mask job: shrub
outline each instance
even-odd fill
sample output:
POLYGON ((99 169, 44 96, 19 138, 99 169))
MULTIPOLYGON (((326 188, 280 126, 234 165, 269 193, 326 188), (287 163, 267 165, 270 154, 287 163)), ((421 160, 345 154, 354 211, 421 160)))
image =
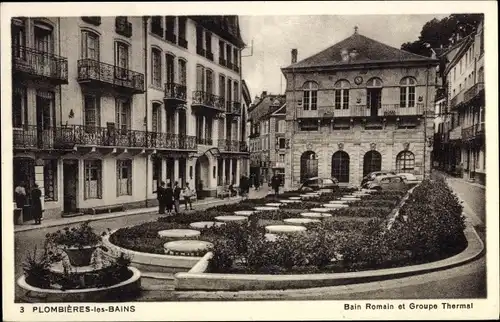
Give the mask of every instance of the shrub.
MULTIPOLYGON (((232 213, 235 211, 247 210, 251 210, 253 207, 248 204, 237 203, 235 204, 225 204, 209 208, 205 211, 201 213, 205 213, 208 212, 215 213, 232 213)), ((270 202, 269 200, 265 203, 270 202)))
POLYGON ((382 207, 393 208, 397 206, 398 202, 399 201, 393 200, 389 200, 369 199, 364 199, 366 200, 361 200, 350 203, 351 208, 352 207, 382 207))
POLYGON ((77 227, 70 228, 66 226, 63 230, 59 230, 54 233, 46 235, 46 242, 56 244, 63 245, 67 247, 72 247, 81 248, 87 246, 94 246, 101 242, 101 237, 94 232, 93 228, 89 225, 90 221, 86 221, 77 227))
POLYGON ((391 212, 394 208, 384 207, 349 207, 347 208, 343 208, 337 209, 330 213, 334 216, 357 217, 361 217, 365 218, 369 217, 386 218, 391 212))
POLYGON ((324 203, 305 201, 300 201, 302 202, 294 203, 289 203, 285 204, 280 207, 282 209, 302 209, 304 210, 317 207, 321 207, 321 205, 326 202, 322 202, 324 203))
POLYGON ((26 276, 26 282, 31 285, 36 286, 43 288, 49 288, 50 284, 50 275, 51 277, 50 267, 52 263, 46 248, 42 256, 37 256, 37 250, 36 245, 32 254, 29 252, 23 266, 24 275, 26 276))
MULTIPOLYGON (((224 215, 228 215, 228 211, 232 213, 234 211, 210 210, 205 210, 203 211, 196 211, 192 213, 187 213, 179 215, 170 216, 162 217, 158 218, 158 222, 167 223, 173 223, 181 225, 188 225, 191 223, 201 221, 214 221, 215 217, 224 215)), ((229 208, 236 205, 223 205, 229 208)), ((242 208, 237 210, 243 210, 242 208)), ((247 210, 249 208, 244 208, 247 210)))

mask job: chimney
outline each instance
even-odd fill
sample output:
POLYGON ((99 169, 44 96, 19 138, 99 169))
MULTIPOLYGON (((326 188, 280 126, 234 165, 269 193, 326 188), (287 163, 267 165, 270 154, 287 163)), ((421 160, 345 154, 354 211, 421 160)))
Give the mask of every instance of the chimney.
POLYGON ((297 62, 298 50, 296 49, 292 49, 291 52, 291 63, 293 64, 297 62))

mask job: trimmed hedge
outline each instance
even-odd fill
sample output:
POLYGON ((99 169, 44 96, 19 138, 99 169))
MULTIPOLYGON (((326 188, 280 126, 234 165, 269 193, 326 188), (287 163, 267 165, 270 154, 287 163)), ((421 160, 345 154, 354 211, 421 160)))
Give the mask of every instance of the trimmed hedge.
POLYGON ((353 207, 349 206, 351 207, 337 209, 330 213, 334 216, 357 217, 361 217, 366 218, 370 217, 379 218, 386 218, 391 212, 394 209, 390 207, 353 207))

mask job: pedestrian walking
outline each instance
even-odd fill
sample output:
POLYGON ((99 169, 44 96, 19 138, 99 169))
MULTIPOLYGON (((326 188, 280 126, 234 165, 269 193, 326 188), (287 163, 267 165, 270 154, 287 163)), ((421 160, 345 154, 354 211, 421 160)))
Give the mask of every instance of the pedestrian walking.
POLYGON ((258 178, 256 178, 254 186, 255 187, 255 191, 258 191, 260 188, 260 179, 258 178))
POLYGON ((179 186, 177 181, 175 181, 174 186, 173 192, 174 206, 176 214, 179 214, 180 212, 180 195, 182 190, 179 186))
POLYGON ((164 201, 168 215, 172 214, 173 200, 173 196, 174 192, 172 188, 170 181, 165 190, 164 201))
POLYGON ((191 210, 193 210, 191 198, 193 196, 193 192, 190 187, 189 184, 189 182, 186 182, 186 185, 183 192, 184 199, 185 205, 185 209, 187 212, 188 208, 188 203, 189 205, 191 210))
POLYGON ((279 188, 281 184, 281 177, 276 174, 275 173, 271 179, 271 186, 275 193, 275 197, 278 197, 279 193, 279 188))
POLYGON ((38 184, 35 183, 33 189, 31 193, 32 205, 31 210, 36 224, 41 225, 42 211, 43 213, 41 197, 42 195, 41 191, 39 188, 38 184))
POLYGON ((159 214, 165 214, 165 192, 166 194, 165 182, 161 181, 160 185, 154 193, 157 193, 157 199, 159 203, 159 214))

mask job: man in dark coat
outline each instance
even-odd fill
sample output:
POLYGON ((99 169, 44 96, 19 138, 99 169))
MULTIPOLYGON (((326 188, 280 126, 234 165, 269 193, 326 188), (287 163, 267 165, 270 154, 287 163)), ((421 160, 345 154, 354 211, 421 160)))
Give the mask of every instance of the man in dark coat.
POLYGON ((179 214, 180 212, 180 195, 182 190, 179 186, 178 182, 176 180, 175 182, 173 192, 174 206, 176 214, 179 214))
POLYGON ((164 198, 164 202, 167 210, 167 214, 170 215, 172 212, 173 202, 173 198, 174 192, 171 185, 171 183, 170 181, 165 190, 164 198))
POLYGON ((39 188, 38 184, 35 183, 32 192, 31 191, 32 206, 31 210, 36 224, 40 225, 41 224, 42 212, 43 212, 42 207, 42 203, 41 198, 42 194, 40 189, 39 188))
POLYGON ((165 214, 165 195, 166 191, 165 186, 165 182, 162 181, 157 189, 156 194, 157 192, 157 197, 159 204, 159 214, 165 214))
POLYGON ((274 174, 271 180, 271 184, 273 191, 274 189, 275 195, 277 198, 279 193, 279 188, 281 184, 281 177, 276 174, 274 174))

